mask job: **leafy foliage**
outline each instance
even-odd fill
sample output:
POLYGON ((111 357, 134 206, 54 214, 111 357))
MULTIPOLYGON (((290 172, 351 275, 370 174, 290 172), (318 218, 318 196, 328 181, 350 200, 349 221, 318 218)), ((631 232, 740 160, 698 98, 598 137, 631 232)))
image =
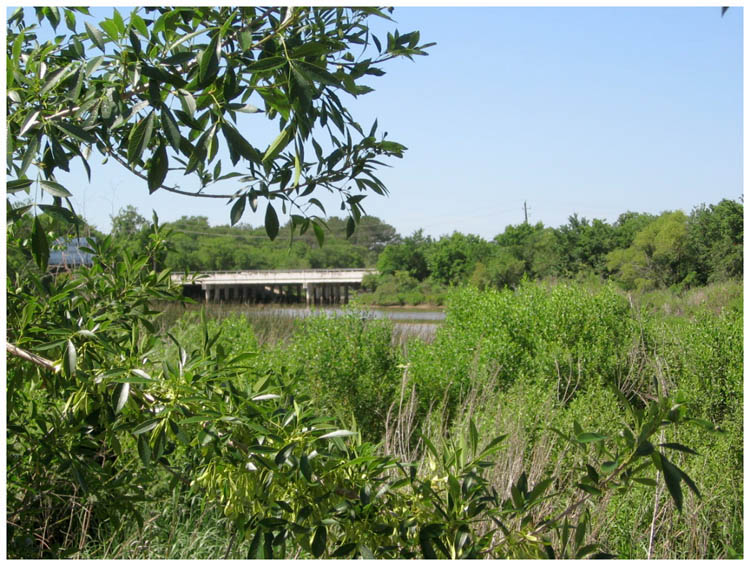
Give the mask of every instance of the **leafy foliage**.
MULTIPOLYGON (((161 190, 202 198, 224 198, 234 202, 230 215, 233 224, 240 220, 247 204, 254 210, 266 198, 265 227, 270 239, 277 237, 279 226, 277 207, 291 214, 292 231, 312 229, 322 238, 322 221, 309 207, 325 210, 313 193, 324 188, 340 195, 343 209, 349 210, 349 235, 362 215, 365 193, 386 194, 386 188, 373 172, 383 157, 401 157, 406 147, 377 134, 377 121, 366 132, 345 108, 339 95, 362 96, 373 89, 361 83, 366 77, 383 75, 382 64, 391 59, 426 54, 417 32, 391 33, 382 41, 370 33, 368 18, 389 16, 378 8, 329 9, 297 7, 136 8, 124 16, 116 9, 103 22, 79 21, 89 15, 86 8, 37 7, 38 24, 46 23, 56 31, 63 20, 68 31, 41 42, 37 24, 28 24, 26 10, 19 8, 7 19, 8 90, 8 172, 12 191, 28 190, 35 183, 53 198, 53 209, 61 215, 72 209, 69 191, 55 180, 55 170, 69 171, 72 160, 80 159, 90 177, 89 159, 94 148, 106 159, 113 159, 144 180, 150 192, 161 190), (246 130, 243 114, 264 116, 278 126, 273 138, 250 140, 240 132, 246 130), (169 183, 176 171, 197 176, 200 189, 189 192, 169 183), (224 195, 202 191, 210 184, 227 180, 239 187, 224 195), (225 144, 232 166, 247 165, 247 172, 227 171, 218 148, 225 144)), ((42 238, 37 238, 33 247, 36 257, 43 258, 42 238)))

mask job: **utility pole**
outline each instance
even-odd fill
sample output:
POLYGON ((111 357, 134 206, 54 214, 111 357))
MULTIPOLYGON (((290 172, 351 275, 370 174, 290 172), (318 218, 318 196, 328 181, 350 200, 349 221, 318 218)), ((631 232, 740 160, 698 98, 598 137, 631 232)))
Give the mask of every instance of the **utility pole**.
POLYGON ((527 204, 525 200, 524 202, 524 208, 523 206, 524 212, 524 223, 527 224, 528 224, 528 215, 527 204))

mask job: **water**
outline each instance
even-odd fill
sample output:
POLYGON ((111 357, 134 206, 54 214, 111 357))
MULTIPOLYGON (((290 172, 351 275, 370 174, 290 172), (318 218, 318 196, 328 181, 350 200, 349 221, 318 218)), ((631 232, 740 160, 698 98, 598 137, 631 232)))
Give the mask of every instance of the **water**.
POLYGON ((249 307, 253 314, 281 316, 288 316, 294 318, 303 318, 316 315, 325 314, 341 315, 353 312, 359 313, 364 317, 380 319, 388 319, 399 322, 437 324, 445 319, 445 311, 437 310, 415 309, 387 309, 351 307, 345 308, 336 307, 318 308, 278 307, 264 308, 266 307, 255 308, 249 307))
MULTIPOLYGON (((211 303, 206 306, 208 316, 223 318, 233 313, 244 314, 258 322, 265 322, 256 326, 261 341, 285 339, 292 331, 294 327, 293 320, 310 316, 329 315, 337 316, 354 312, 368 319, 387 319, 393 321, 394 331, 394 340, 400 343, 411 337, 418 337, 428 342, 434 339, 436 331, 445 319, 445 312, 437 309, 411 308, 407 307, 391 308, 359 307, 351 305, 343 307, 333 306, 307 308, 294 306, 264 305, 252 306, 248 305, 211 303), (288 319, 288 324, 281 323, 283 319, 288 319)), ((162 304, 164 315, 161 320, 163 329, 167 329, 186 312, 200 310, 204 305, 198 303, 179 307, 173 304, 162 304)))
POLYGON ((295 307, 250 307, 246 309, 254 315, 263 316, 274 316, 294 318, 303 318, 311 316, 328 315, 338 316, 354 312, 361 314, 362 318, 377 319, 388 319, 394 322, 394 342, 401 343, 411 337, 417 337, 429 343, 433 340, 438 327, 445 320, 445 312, 441 310, 436 310, 400 308, 396 309, 372 308, 365 308, 350 306, 345 308, 339 307, 303 308, 295 307))

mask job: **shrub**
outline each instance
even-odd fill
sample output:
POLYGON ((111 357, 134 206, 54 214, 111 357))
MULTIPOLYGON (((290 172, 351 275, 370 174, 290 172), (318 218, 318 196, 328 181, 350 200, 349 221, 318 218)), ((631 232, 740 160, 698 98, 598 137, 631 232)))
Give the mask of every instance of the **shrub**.
POLYGON ((365 437, 371 439, 378 439, 382 434, 386 414, 400 376, 398 351, 391 347, 392 325, 391 321, 371 319, 362 313, 351 311, 341 315, 318 315, 301 320, 283 359, 291 372, 298 376, 298 387, 314 399, 324 413, 337 416, 341 422, 352 422, 352 417, 365 437))
POLYGON ((435 403, 446 390, 452 404, 460 404, 467 391, 477 383, 491 382, 495 387, 504 388, 518 380, 541 378, 554 382, 561 381, 570 393, 577 388, 616 381, 628 369, 628 353, 638 337, 638 326, 627 302, 610 285, 592 294, 577 286, 560 284, 551 288, 526 282, 515 291, 480 291, 474 288, 463 288, 451 294, 445 322, 431 345, 416 345, 412 350, 410 374, 420 390, 423 403, 435 403))

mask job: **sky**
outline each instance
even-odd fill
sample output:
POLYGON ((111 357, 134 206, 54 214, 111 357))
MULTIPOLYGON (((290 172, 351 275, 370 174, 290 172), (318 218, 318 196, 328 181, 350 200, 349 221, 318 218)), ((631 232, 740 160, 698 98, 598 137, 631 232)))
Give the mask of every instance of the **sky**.
MULTIPOLYGON (((559 227, 572 215, 614 222, 623 211, 658 213, 679 208, 688 214, 696 205, 740 198, 743 193, 743 8, 731 8, 722 19, 719 8, 621 8, 397 7, 393 14, 396 23, 375 22, 382 34, 396 27, 402 33, 419 29, 422 42, 437 42, 426 57, 392 61, 383 66, 386 74, 367 83, 376 91, 344 103, 364 126, 378 118, 379 130, 408 147, 405 157, 378 172, 390 192, 389 197, 369 196, 363 201, 366 212, 392 225, 405 237, 420 228, 435 237, 457 231, 476 234, 489 239, 524 220, 524 202, 529 222, 559 227)), ((131 204, 148 218, 155 209, 163 222, 185 215, 206 215, 212 225, 228 224, 230 207, 225 201, 184 197, 159 191, 150 196, 144 182, 118 166, 98 166, 92 157, 92 181, 89 185, 81 168, 58 179, 73 192, 76 209, 101 230, 110 231, 110 217, 131 204)), ((262 213, 248 213, 241 220, 256 226, 263 223, 262 213)))

